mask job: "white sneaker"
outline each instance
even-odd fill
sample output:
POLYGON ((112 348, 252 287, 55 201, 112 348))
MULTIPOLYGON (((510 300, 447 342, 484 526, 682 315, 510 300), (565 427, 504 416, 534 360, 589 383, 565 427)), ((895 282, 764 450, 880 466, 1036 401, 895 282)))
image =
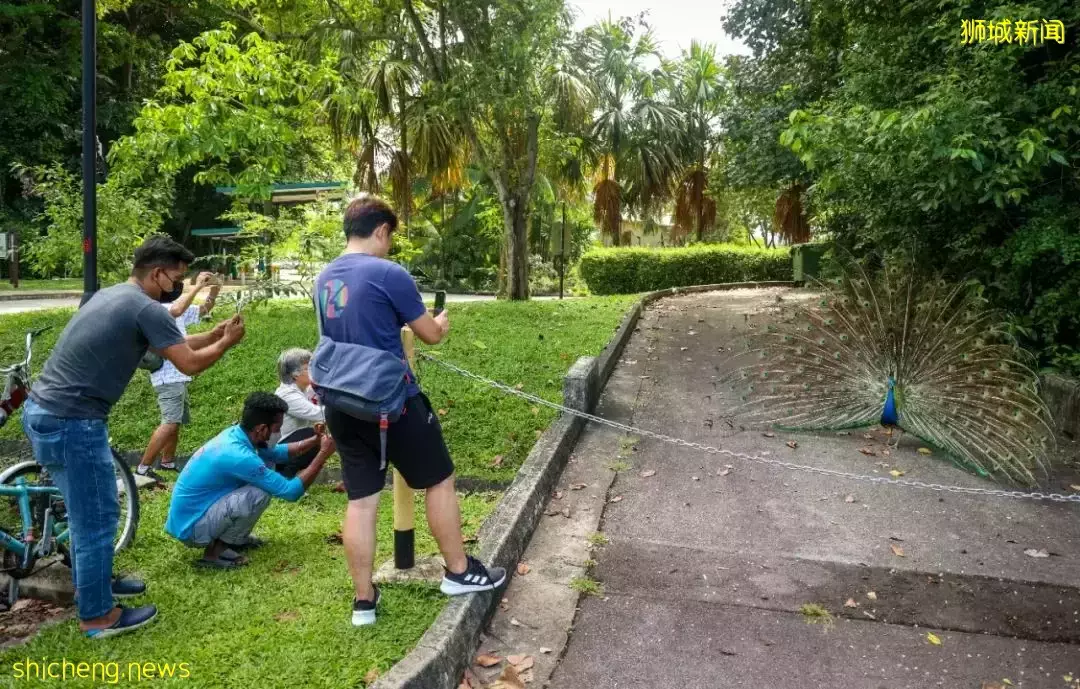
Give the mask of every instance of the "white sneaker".
POLYGON ((370 625, 376 623, 376 609, 380 599, 381 595, 377 587, 373 586, 375 593, 374 601, 360 601, 354 599, 352 615, 352 625, 356 627, 370 625))

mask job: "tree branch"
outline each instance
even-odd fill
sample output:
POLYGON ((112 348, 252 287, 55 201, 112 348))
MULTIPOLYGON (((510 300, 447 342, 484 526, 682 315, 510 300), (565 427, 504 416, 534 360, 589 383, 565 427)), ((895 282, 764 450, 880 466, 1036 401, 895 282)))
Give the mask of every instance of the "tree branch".
POLYGON ((404 5, 407 14, 420 43, 425 56, 429 63, 435 77, 438 82, 445 82, 445 76, 440 68, 439 62, 427 36, 421 21, 415 10, 411 0, 405 0, 404 5))

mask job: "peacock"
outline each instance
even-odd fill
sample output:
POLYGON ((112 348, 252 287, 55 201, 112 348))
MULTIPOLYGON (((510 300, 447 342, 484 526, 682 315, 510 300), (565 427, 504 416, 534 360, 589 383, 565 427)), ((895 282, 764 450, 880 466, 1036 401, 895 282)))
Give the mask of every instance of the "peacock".
POLYGON ((765 326, 751 325, 750 335, 722 383, 724 390, 736 398, 735 416, 746 422, 763 422, 787 430, 841 430, 878 425, 912 434, 976 473, 1026 485, 1034 485, 1055 439, 1051 416, 1039 394, 1034 359, 1010 337, 1005 322, 987 307, 976 282, 951 283, 943 279, 921 279, 904 263, 889 263, 874 272, 850 261, 840 278, 816 283, 813 296, 794 294, 767 315, 765 326))

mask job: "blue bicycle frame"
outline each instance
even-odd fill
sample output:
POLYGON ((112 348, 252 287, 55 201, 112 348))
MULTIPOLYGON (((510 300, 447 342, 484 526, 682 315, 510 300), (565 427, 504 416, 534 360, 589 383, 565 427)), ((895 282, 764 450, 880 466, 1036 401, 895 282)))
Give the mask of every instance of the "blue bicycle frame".
POLYGON ((0 497, 17 498, 23 529, 24 540, 21 541, 0 529, 0 544, 6 550, 12 552, 21 558, 21 568, 28 568, 35 560, 51 555, 53 542, 66 543, 70 535, 65 523, 53 521, 52 507, 47 507, 41 535, 34 534, 33 515, 31 507, 31 496, 41 495, 60 496, 60 490, 54 486, 27 485, 25 478, 19 477, 14 480, 14 485, 0 485, 0 497))

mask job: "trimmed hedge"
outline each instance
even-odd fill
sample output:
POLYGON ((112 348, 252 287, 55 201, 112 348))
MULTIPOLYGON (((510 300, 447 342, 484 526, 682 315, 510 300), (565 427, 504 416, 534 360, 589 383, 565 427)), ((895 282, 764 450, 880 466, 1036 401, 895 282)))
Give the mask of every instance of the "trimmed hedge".
POLYGON ((600 295, 609 294, 627 294, 694 285, 757 281, 791 281, 792 267, 789 248, 765 249, 735 245, 697 245, 692 247, 660 249, 640 248, 603 248, 589 251, 581 259, 581 274, 592 293, 600 295))

